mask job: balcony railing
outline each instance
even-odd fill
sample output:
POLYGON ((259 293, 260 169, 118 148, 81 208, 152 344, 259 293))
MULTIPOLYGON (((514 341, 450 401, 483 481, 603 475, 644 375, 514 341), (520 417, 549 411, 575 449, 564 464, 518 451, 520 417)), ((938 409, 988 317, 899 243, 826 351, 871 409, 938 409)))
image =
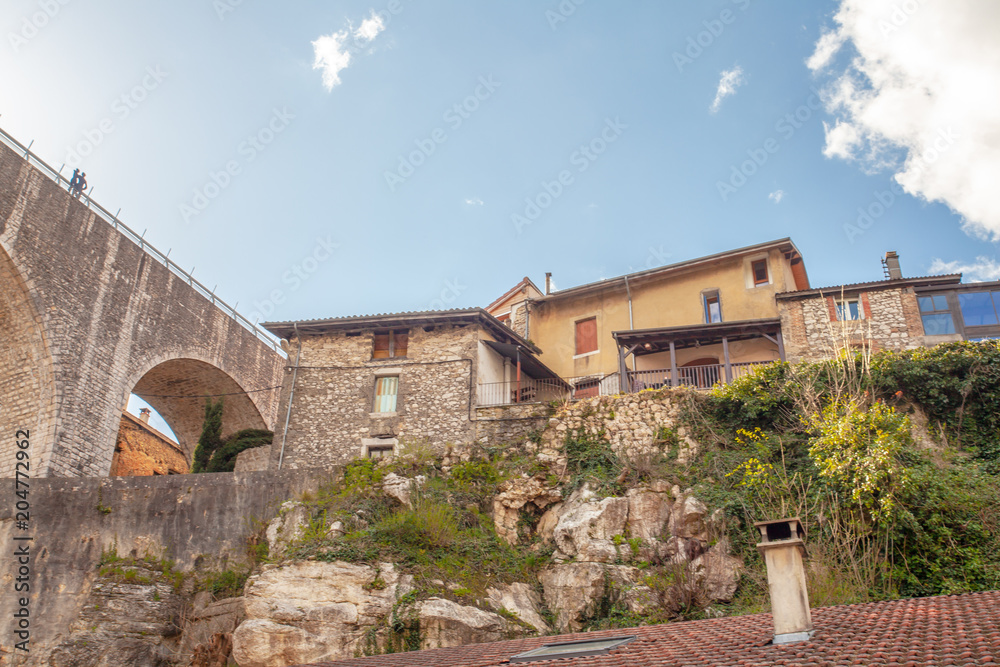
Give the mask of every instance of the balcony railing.
POLYGON ((545 402, 570 398, 571 391, 566 382, 559 379, 549 379, 537 380, 524 378, 519 381, 515 380, 509 382, 487 383, 479 384, 477 390, 477 405, 481 407, 527 403, 545 402))
MULTIPOLYGON (((717 384, 726 384, 726 367, 723 363, 710 365, 687 366, 677 367, 677 385, 682 386, 689 386, 701 389, 708 389, 717 384)), ((631 391, 640 391, 649 388, 659 388, 671 386, 672 371, 668 368, 655 370, 633 371, 628 372, 631 391)), ((730 363, 730 372, 733 380, 749 373, 753 367, 770 363, 770 361, 754 361, 730 363)))

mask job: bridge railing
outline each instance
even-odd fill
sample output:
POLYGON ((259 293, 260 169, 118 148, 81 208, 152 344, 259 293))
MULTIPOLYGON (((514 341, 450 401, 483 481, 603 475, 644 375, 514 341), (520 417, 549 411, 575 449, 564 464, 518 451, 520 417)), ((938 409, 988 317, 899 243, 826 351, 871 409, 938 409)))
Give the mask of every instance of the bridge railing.
MULTIPOLYGON (((282 356, 286 356, 279 343, 279 339, 249 320, 224 301, 163 253, 118 219, 118 214, 112 214, 102 206, 91 199, 89 192, 81 195, 81 201, 98 215, 133 242, 142 250, 157 260, 186 283, 262 341, 266 343, 282 356)), ((10 148, 19 153, 32 165, 59 185, 68 189, 69 180, 61 174, 61 169, 57 171, 36 155, 30 152, 32 142, 25 146, 0 128, 0 140, 10 148)))

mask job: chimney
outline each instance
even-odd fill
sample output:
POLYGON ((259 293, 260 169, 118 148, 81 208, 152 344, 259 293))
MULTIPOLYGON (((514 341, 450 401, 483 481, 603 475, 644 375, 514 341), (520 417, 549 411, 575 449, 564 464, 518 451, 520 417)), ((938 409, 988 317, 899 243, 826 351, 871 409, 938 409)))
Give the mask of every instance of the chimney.
POLYGON ((148 424, 150 416, 150 409, 146 408, 141 408, 139 418, 141 422, 148 424))
POLYGON ((893 280, 901 280, 902 276, 898 254, 894 251, 887 251, 883 260, 883 264, 885 268, 888 279, 893 280))
POLYGON ((774 627, 773 644, 782 644, 805 641, 813 635, 813 631, 803 559, 808 556, 804 543, 805 531, 798 517, 754 523, 761 533, 762 541, 756 545, 765 560, 770 594, 774 627))
POLYGON ((552 278, 552 272, 545 272, 545 294, 548 295, 551 293, 552 281, 551 276, 552 278))

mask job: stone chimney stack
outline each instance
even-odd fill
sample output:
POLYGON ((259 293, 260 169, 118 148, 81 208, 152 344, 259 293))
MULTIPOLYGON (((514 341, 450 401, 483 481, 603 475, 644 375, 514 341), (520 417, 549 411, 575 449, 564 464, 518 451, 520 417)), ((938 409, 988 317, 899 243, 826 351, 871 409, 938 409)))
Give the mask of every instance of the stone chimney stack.
POLYGON ((548 295, 551 293, 552 281, 552 272, 545 272, 545 294, 548 295))
POLYGON ((148 424, 150 416, 151 411, 147 408, 141 408, 139 418, 141 422, 148 424))
POLYGON ((883 261, 889 280, 901 280, 902 276, 898 254, 894 251, 886 251, 883 261))
POLYGON ((766 562, 774 628, 773 644, 783 644, 809 640, 813 631, 803 558, 808 556, 804 543, 805 531, 798 517, 777 520, 754 523, 761 533, 762 541, 756 545, 766 562))

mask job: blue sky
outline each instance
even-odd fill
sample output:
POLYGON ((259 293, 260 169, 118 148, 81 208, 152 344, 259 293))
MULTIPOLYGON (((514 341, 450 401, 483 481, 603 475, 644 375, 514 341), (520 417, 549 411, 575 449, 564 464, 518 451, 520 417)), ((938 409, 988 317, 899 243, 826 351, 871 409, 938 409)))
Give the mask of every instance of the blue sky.
POLYGON ((55 166, 80 161, 98 201, 174 258, 252 319, 282 320, 487 304, 527 274, 538 283, 549 270, 560 288, 790 235, 802 251, 813 286, 881 278, 880 255, 896 249, 908 276, 958 266, 981 278, 995 277, 999 217, 984 178, 997 172, 997 57, 998 10, 988 1, 717 0, 692 3, 592 0, 477 2, 360 1, 279 3, 250 0, 183 0, 155 4, 100 0, 7 0, 0 57, 0 125, 55 166), (942 158, 892 192, 894 179, 942 128, 953 128, 942 158), (877 67, 887 61, 906 89, 920 88, 926 71, 929 103, 900 100, 877 67), (328 62, 350 58, 340 71, 316 69, 316 43, 328 62), (879 212, 879 197, 888 206, 860 228, 859 208, 879 212), (724 78, 733 90, 711 109, 724 78), (966 79, 972 52, 985 65, 966 79))

